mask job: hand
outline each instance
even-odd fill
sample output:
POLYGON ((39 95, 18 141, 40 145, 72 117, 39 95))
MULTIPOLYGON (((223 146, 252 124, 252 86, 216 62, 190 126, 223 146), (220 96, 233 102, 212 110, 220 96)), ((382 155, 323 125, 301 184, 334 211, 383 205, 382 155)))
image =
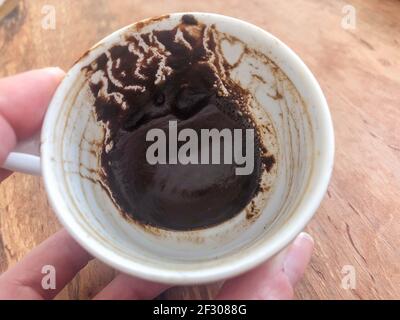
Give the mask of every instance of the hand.
MULTIPOLYGON (((93 258, 75 242, 65 230, 61 230, 33 250, 20 262, 0 276, 0 299, 51 299, 93 258), (55 267, 57 286, 55 290, 43 290, 41 283, 43 275, 41 271, 44 265, 51 265, 55 267)), ((7 156, 14 148, 18 140, 26 138, 33 134, 40 128, 46 108, 54 92, 64 75, 63 71, 57 68, 47 68, 28 72, 0 80, 0 163, 4 162, 7 156)), ((272 259, 253 270, 245 274, 226 281, 217 295, 217 299, 289 299, 293 298, 295 286, 300 279, 311 257, 314 243, 311 236, 302 232, 290 246, 272 259)), ((168 288, 167 285, 155 283, 121 274, 114 278, 94 299, 152 299, 168 288)), ((0 168, 0 182, 11 173, 0 168)))

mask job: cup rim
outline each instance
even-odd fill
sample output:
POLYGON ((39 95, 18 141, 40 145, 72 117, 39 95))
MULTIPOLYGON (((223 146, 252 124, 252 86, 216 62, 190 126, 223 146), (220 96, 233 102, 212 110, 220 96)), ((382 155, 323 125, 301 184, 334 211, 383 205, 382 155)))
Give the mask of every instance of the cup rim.
MULTIPOLYGON (((41 138, 41 164, 45 188, 51 205, 61 223, 78 243, 89 253, 122 272, 148 280, 165 283, 182 284, 205 283, 230 278, 253 268, 275 255, 292 241, 304 228, 315 213, 327 189, 333 168, 334 154, 334 132, 330 113, 326 99, 314 75, 296 53, 280 40, 268 32, 250 23, 231 17, 212 13, 196 12, 182 12, 169 14, 169 18, 189 14, 200 17, 209 17, 248 28, 263 35, 267 40, 277 42, 289 59, 288 65, 301 71, 304 79, 312 89, 312 93, 319 102, 318 108, 319 132, 322 138, 319 146, 320 154, 315 160, 311 175, 316 175, 315 183, 311 187, 308 203, 301 200, 295 211, 301 210, 301 213, 289 219, 283 228, 278 231, 279 235, 273 237, 267 245, 260 245, 247 252, 246 256, 241 259, 223 259, 218 263, 203 269, 187 270, 183 271, 166 268, 161 264, 146 264, 128 259, 114 252, 95 239, 88 236, 80 231, 77 224, 68 212, 68 207, 64 202, 64 198, 59 189, 53 187, 58 183, 50 165, 52 158, 52 144, 48 142, 55 125, 57 116, 65 94, 73 84, 73 75, 80 63, 81 59, 76 62, 57 89, 46 113, 41 138), (314 172, 317 163, 319 168, 318 173, 314 172)), ((102 43, 107 43, 115 37, 123 33, 145 19, 119 29, 98 42, 90 51, 102 43)))

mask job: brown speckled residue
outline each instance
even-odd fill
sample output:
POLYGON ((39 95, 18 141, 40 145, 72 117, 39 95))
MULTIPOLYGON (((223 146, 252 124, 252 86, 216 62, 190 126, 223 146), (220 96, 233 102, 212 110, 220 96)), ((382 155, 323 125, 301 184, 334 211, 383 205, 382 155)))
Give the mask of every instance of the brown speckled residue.
MULTIPOLYGON (((226 40, 232 43, 241 42, 244 48, 243 52, 236 63, 228 64, 223 58, 221 65, 216 64, 217 71, 230 75, 230 72, 240 64, 246 55, 259 55, 255 50, 250 49, 237 38, 218 32, 214 26, 208 26, 217 37, 215 39, 215 51, 221 53, 221 41, 226 40)), ((270 172, 276 165, 276 157, 265 147, 260 144, 260 150, 263 167, 266 172, 270 172)), ((261 133, 266 131, 271 134, 275 130, 267 125, 258 123, 254 119, 251 110, 247 109, 242 109, 243 115, 249 119, 257 130, 261 133)), ((142 224, 129 218, 131 217, 125 213, 124 210, 120 210, 123 216, 132 222, 136 223, 148 232, 158 236, 165 235, 162 229, 146 224, 142 224)), ((260 215, 260 208, 257 207, 256 203, 253 199, 246 208, 246 218, 250 220, 260 215)), ((169 17, 169 15, 159 17, 146 20, 133 25, 132 30, 139 31, 157 21, 160 21, 169 17)), ((100 181, 95 180, 101 183, 105 190, 111 195, 111 199, 116 203, 105 180, 104 170, 96 173, 100 181)), ((183 16, 182 21, 185 25, 194 26, 199 23, 193 16, 183 16)), ((135 36, 130 30, 125 37, 126 41, 130 41, 135 42, 135 36)), ((93 73, 93 63, 83 69, 86 73, 88 77, 93 73)), ((260 184, 257 192, 268 192, 270 188, 260 184)), ((253 78, 262 83, 266 82, 260 75, 252 74, 253 78)), ((277 89, 276 95, 271 97, 275 100, 279 100, 283 98, 277 89)), ((262 57, 269 64, 274 64, 265 56, 262 57)), ((272 70, 278 71, 280 69, 273 65, 272 70)), ((90 150, 91 153, 100 156, 98 152, 90 150)), ((95 150, 100 150, 104 147, 102 146, 95 150)), ((197 242, 205 241, 200 239, 197 242)), ((247 90, 239 89, 245 92, 247 90)))
MULTIPOLYGON (((179 75, 185 67, 176 61, 176 56, 183 55, 184 61, 191 61, 192 66, 200 65, 199 73, 209 64, 211 73, 216 77, 214 88, 218 92, 217 97, 226 104, 225 113, 231 113, 230 106, 227 102, 228 98, 235 102, 237 106, 231 116, 247 123, 245 127, 250 127, 256 130, 256 149, 259 153, 256 157, 257 182, 262 183, 260 179, 262 170, 270 171, 275 163, 274 155, 270 154, 259 138, 264 129, 271 133, 269 126, 258 125, 254 118, 248 102, 251 95, 249 91, 239 86, 229 75, 231 71, 239 65, 245 54, 252 54, 252 50, 246 47, 236 63, 229 64, 222 54, 221 41, 226 40, 232 43, 239 42, 236 38, 219 33, 214 26, 206 26, 200 23, 191 15, 183 15, 181 24, 169 30, 160 30, 138 34, 128 33, 124 36, 126 43, 116 44, 83 69, 90 80, 90 88, 95 98, 96 118, 107 127, 107 134, 100 155, 103 174, 99 175, 103 180, 102 184, 108 191, 115 204, 119 207, 125 217, 131 216, 135 212, 145 212, 131 205, 139 201, 128 201, 119 194, 138 194, 137 188, 134 192, 120 192, 121 181, 141 181, 133 178, 125 179, 130 173, 122 174, 122 180, 109 168, 111 163, 115 164, 118 142, 113 140, 124 135, 132 136, 140 123, 149 124, 138 118, 144 110, 140 110, 147 102, 149 95, 153 102, 152 94, 163 90, 170 92, 168 81, 174 83, 173 77, 175 72, 179 75), (118 83, 129 82, 129 90, 118 83), (173 55, 169 53, 170 48, 178 51, 173 55), (192 46, 187 58, 187 45, 192 46), (137 74, 138 67, 143 72, 143 76, 137 74), (159 75, 161 61, 164 64, 159 75), (136 72, 129 72, 132 68, 132 63, 136 72), (112 60, 114 56, 118 57, 117 61, 112 60), (181 36, 184 40, 175 40, 181 36), (115 98, 118 94, 121 102, 115 98), (240 116, 233 113, 240 111, 240 116), (99 78, 100 73, 105 79, 99 78), (165 55, 165 60, 159 57, 165 55), (169 40, 175 38, 174 43, 169 40), (178 46, 182 47, 179 52, 178 46)), ((262 188, 256 186, 253 193, 235 211, 236 216, 262 188)), ((141 224, 156 226, 154 220, 149 220, 149 214, 140 214, 141 224)), ((151 19, 134 25, 138 29, 142 29, 146 25, 164 18, 151 19)), ((200 202, 207 205, 208 211, 215 216, 218 210, 210 210, 213 200, 200 202)), ((220 192, 219 201, 231 193, 220 192)), ((207 225, 207 227, 223 222, 218 220, 207 225)), ((196 227, 192 226, 190 230, 201 228, 197 221, 196 227)), ((174 222, 174 228, 184 228, 174 222)), ((125 150, 118 159, 126 155, 125 150)), ((239 190, 252 190, 248 187, 239 190)), ((170 218, 169 223, 177 220, 170 218)), ((194 206, 201 211, 201 206, 194 206)), ((145 121, 151 121, 151 118, 146 118, 145 121)), ((172 210, 164 210, 164 214, 172 210)), ((124 163, 133 163, 133 160, 124 163)), ((176 116, 173 109, 172 115, 176 116)), ((189 212, 185 207, 184 212, 189 212)))
POLYGON ((133 28, 138 32, 142 30, 143 28, 156 22, 158 22, 166 19, 170 17, 170 15, 166 14, 167 15, 163 15, 155 17, 150 18, 133 24, 133 28))

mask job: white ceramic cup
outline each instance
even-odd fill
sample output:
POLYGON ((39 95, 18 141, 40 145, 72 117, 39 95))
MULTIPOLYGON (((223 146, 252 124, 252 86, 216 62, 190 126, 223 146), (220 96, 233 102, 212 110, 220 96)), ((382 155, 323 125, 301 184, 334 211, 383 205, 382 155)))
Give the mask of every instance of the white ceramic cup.
POLYGON ((297 55, 278 39, 260 28, 240 20, 220 15, 205 13, 192 13, 198 21, 207 25, 214 25, 218 31, 237 38, 240 44, 223 44, 226 57, 234 60, 241 54, 241 43, 267 57, 273 63, 266 63, 250 57, 244 58, 232 78, 250 91, 258 105, 268 116, 268 120, 275 133, 277 166, 270 178, 271 187, 260 207, 260 214, 249 222, 244 211, 231 220, 211 228, 186 232, 161 231, 157 232, 129 222, 122 217, 104 189, 95 181, 99 163, 97 155, 101 147, 104 136, 103 130, 93 115, 93 100, 88 93, 88 81, 82 69, 113 45, 119 43, 127 33, 148 32, 154 29, 171 29, 179 23, 182 15, 178 13, 158 19, 149 19, 138 30, 136 23, 117 31, 104 39, 91 49, 71 68, 57 90, 49 106, 41 133, 40 157, 34 154, 35 142, 23 145, 7 159, 3 167, 33 174, 42 174, 50 202, 60 221, 74 238, 94 256, 123 272, 153 281, 176 284, 205 283, 235 276, 260 264, 287 246, 303 229, 316 211, 326 191, 331 174, 334 156, 334 134, 329 110, 324 96, 314 76, 297 55), (31 148, 30 155, 23 152, 31 148))

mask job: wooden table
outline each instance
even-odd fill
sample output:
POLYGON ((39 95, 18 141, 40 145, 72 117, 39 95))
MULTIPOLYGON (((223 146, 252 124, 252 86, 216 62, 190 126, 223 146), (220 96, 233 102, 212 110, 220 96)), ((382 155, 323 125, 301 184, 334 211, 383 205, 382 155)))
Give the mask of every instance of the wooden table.
MULTIPOLYGON (((327 97, 334 121, 336 137, 336 159, 333 177, 327 194, 319 210, 306 230, 316 239, 316 249, 310 266, 296 293, 298 299, 387 299, 400 298, 400 103, 400 2, 396 0, 307 0, 189 1, 167 0, 147 1, 117 0, 113 1, 99 0, 70 1, 66 0, 21 1, 18 9, 0 23, 0 77, 30 69, 54 65, 67 69, 86 49, 112 31, 146 17, 177 11, 205 11, 221 13, 249 21, 276 35, 296 51, 316 75, 327 97), (354 5, 356 20, 355 29, 343 28, 342 20, 348 13, 346 4, 354 5), (54 6, 56 15, 56 29, 43 29, 42 23, 50 9, 44 5, 54 6), (356 289, 347 289, 343 285, 346 268, 355 268, 356 289)), ((61 227, 48 204, 41 179, 15 173, 0 186, 0 270, 5 270, 17 262, 30 250, 61 227)), ((97 260, 87 266, 61 294, 59 298, 84 299, 92 296, 115 275, 114 271, 97 260)), ((217 286, 198 286, 171 289, 162 297, 183 298, 213 297, 217 286)))

